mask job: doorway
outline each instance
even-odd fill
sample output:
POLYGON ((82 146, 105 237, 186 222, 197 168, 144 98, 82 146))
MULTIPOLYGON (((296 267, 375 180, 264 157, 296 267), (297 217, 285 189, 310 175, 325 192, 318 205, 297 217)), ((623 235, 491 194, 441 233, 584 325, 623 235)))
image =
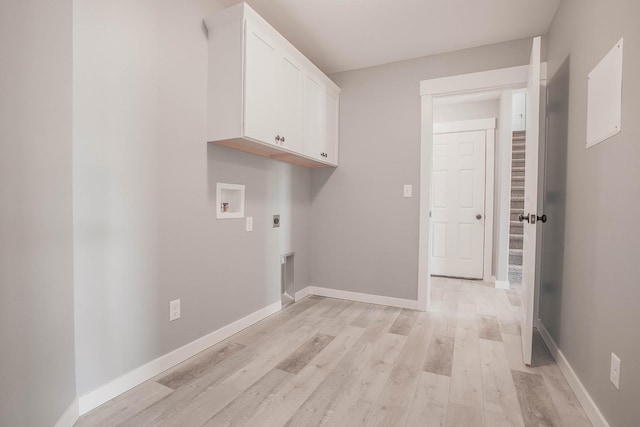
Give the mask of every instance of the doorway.
POLYGON ((474 93, 492 90, 509 90, 527 88, 527 122, 526 167, 524 205, 525 214, 519 218, 521 222, 525 220, 523 238, 523 274, 521 298, 521 326, 523 359, 527 365, 531 363, 532 344, 536 312, 536 295, 539 287, 535 281, 540 279, 537 270, 537 250, 540 240, 537 234, 542 230, 537 225, 540 212, 537 195, 540 185, 538 178, 538 151, 541 133, 540 128, 540 94, 543 86, 546 82, 540 60, 540 36, 533 39, 530 65, 423 81, 420 83, 422 115, 421 175, 421 182, 428 184, 421 186, 418 288, 418 301, 429 311, 431 303, 431 254, 434 235, 431 231, 430 215, 433 208, 433 193, 429 184, 433 181, 433 171, 432 162, 434 151, 434 100, 442 96, 474 93))

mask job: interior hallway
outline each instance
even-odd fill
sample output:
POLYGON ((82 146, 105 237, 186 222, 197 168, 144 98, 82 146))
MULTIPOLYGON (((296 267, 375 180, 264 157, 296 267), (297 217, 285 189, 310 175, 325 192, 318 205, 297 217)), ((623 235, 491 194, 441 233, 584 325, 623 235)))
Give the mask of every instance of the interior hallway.
POLYGON ((522 362, 518 314, 520 299, 515 291, 495 289, 483 282, 433 277, 433 312, 428 313, 313 296, 298 302, 100 407, 80 419, 75 426, 216 426, 239 425, 262 426, 436 426, 590 426, 588 419, 539 336, 534 339, 533 367, 525 367, 522 362))

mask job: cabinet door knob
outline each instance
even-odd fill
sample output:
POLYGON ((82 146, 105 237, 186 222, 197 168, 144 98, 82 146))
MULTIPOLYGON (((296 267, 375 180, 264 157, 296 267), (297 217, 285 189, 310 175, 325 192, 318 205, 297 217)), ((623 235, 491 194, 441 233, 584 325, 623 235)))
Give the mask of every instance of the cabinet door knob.
POLYGON ((284 144, 285 140, 285 137, 283 137, 285 136, 281 137, 281 142, 283 142, 284 144))
POLYGON ((281 138, 278 134, 275 138, 276 141, 280 141, 281 139, 281 138))

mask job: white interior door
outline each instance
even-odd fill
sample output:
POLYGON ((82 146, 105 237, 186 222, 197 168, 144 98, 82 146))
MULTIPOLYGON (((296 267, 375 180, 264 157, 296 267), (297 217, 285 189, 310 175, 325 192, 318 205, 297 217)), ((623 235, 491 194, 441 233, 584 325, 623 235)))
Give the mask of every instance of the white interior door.
POLYGON ((433 154, 432 207, 431 274, 445 276, 478 279, 483 279, 484 251, 485 204, 485 157, 486 131, 434 134, 433 154))
POLYGON ((524 222, 523 251, 522 295, 522 323, 521 328, 523 348, 523 359, 526 364, 531 364, 532 354, 532 345, 534 321, 536 258, 538 193, 538 156, 540 112, 540 82, 541 76, 540 53, 540 37, 535 37, 533 42, 527 92, 525 167, 524 214, 525 218, 520 220, 524 222))

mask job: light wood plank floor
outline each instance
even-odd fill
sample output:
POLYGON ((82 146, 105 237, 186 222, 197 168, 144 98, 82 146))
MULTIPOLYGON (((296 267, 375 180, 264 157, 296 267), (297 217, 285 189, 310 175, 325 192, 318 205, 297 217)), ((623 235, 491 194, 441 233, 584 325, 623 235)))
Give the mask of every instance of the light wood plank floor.
POLYGON ((520 299, 517 292, 497 290, 482 282, 433 278, 433 312, 427 313, 319 297, 308 297, 111 401, 82 417, 75 426, 447 426, 565 426, 578 427, 591 425, 579 403, 539 337, 534 341, 534 364, 530 367, 523 365, 518 317, 520 299))

